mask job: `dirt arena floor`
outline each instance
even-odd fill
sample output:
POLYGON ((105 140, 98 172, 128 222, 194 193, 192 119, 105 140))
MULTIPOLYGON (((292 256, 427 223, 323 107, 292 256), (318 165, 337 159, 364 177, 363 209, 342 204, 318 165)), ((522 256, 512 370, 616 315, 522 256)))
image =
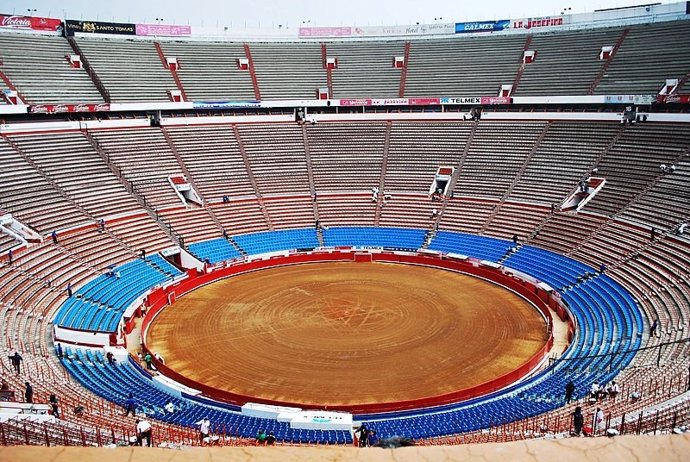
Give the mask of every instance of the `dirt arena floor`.
POLYGON ((339 405, 367 404, 408 400, 440 395, 481 384, 517 368, 537 352, 547 340, 544 320, 536 309, 510 291, 476 278, 444 270, 406 265, 346 262, 309 264, 269 269, 225 279, 187 294, 158 315, 149 329, 147 343, 150 349, 161 354, 169 367, 187 377, 215 388, 239 394, 298 404, 320 404, 334 409, 339 405))

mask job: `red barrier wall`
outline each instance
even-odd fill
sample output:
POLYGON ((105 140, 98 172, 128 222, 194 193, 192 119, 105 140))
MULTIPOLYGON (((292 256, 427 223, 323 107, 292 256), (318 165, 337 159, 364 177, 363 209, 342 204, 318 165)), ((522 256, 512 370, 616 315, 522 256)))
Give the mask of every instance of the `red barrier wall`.
MULTIPOLYGON (((503 388, 526 376, 542 361, 553 345, 551 306, 561 318, 569 324, 569 334, 574 331, 574 324, 568 312, 555 297, 531 283, 504 273, 498 269, 479 265, 475 260, 458 260, 439 255, 419 254, 399 254, 391 252, 372 253, 372 261, 421 265, 462 272, 489 280, 514 291, 532 303, 547 319, 549 336, 544 346, 530 359, 514 371, 480 385, 442 395, 407 401, 343 406, 336 409, 353 413, 377 413, 435 406, 472 399, 503 388)), ((142 334, 145 340, 147 329, 153 319, 168 304, 168 294, 174 293, 176 297, 199 287, 223 278, 238 274, 280 266, 329 261, 361 261, 361 252, 344 251, 340 252, 324 252, 298 253, 247 262, 239 262, 212 272, 197 274, 197 270, 189 270, 189 278, 165 288, 156 289, 147 299, 148 310, 142 324, 142 334)), ((186 386, 200 391, 204 397, 241 406, 247 402, 307 408, 324 408, 319 403, 301 404, 262 399, 250 396, 244 396, 214 389, 183 376, 154 359, 156 367, 162 374, 186 386)))

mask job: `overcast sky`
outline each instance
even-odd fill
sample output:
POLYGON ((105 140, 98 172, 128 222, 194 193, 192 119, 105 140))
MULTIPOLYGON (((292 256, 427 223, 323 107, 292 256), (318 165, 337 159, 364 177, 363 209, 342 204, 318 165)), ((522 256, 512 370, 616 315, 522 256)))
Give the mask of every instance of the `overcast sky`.
MULTIPOLYGON (((452 22, 557 15, 567 8, 573 13, 590 12, 596 9, 618 7, 652 3, 639 0, 533 0, 527 1, 505 0, 263 0, 230 0, 222 1, 200 0, 0 0, 0 13, 26 14, 29 9, 34 15, 64 18, 122 22, 144 22, 155 23, 157 18, 161 18, 167 23, 213 26, 224 26, 275 27, 279 24, 293 28, 302 24, 313 26, 366 25, 386 25, 443 22, 452 22)), ((655 3, 674 3, 674 1, 661 0, 655 3)))

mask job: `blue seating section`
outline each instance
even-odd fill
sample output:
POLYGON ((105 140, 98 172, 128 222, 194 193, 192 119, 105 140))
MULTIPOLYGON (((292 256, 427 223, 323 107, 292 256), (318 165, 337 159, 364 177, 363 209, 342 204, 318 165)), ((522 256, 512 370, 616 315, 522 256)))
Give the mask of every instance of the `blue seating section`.
POLYGON ((503 262, 505 266, 519 270, 527 273, 550 285, 555 288, 562 288, 577 282, 577 278, 588 273, 595 273, 595 270, 580 262, 570 259, 549 251, 531 246, 526 246, 522 247, 503 262))
POLYGON ((425 237, 425 230, 402 228, 370 227, 332 227, 324 230, 324 245, 331 247, 345 246, 362 247, 379 247, 395 249, 416 250, 423 245, 425 237))
POLYGON ((76 329, 104 332, 115 332, 121 317, 126 308, 147 290, 166 281, 172 279, 140 258, 122 265, 114 269, 115 273, 119 273, 120 277, 105 275, 101 275, 92 280, 74 292, 73 296, 64 302, 58 310, 54 320, 55 325, 76 329))
POLYGON ((241 257, 240 252, 229 242, 224 238, 219 238, 213 240, 194 243, 189 245, 188 248, 190 252, 202 261, 208 260, 212 265, 222 261, 235 259, 241 257))
POLYGON ((301 249, 312 249, 320 246, 318 239, 314 228, 303 228, 268 232, 262 232, 243 235, 233 236, 233 240, 237 243, 240 248, 250 255, 260 254, 284 250, 301 249))
POLYGON ((77 379, 80 383, 100 396, 124 407, 128 394, 132 393, 137 403, 137 414, 145 414, 156 419, 175 424, 193 427, 203 418, 208 418, 212 424, 212 432, 219 433, 225 429, 233 434, 248 438, 255 437, 259 429, 274 433, 278 440, 306 443, 352 444, 352 437, 348 431, 328 431, 291 429, 287 423, 280 423, 275 420, 250 417, 241 414, 238 407, 218 405, 214 406, 204 399, 193 398, 183 393, 181 397, 166 392, 154 386, 150 375, 131 359, 126 363, 110 365, 99 351, 66 348, 62 363, 77 379), (173 413, 166 412, 164 406, 171 401, 176 409, 173 413))
POLYGON ((146 257, 146 261, 152 266, 156 269, 162 271, 165 275, 170 276, 177 276, 182 274, 182 272, 168 261, 158 254, 154 254, 146 257))
MULTIPOLYGON (((579 262, 551 252, 530 246, 524 246, 505 260, 505 265, 519 270, 562 290, 562 299, 569 307, 578 327, 574 340, 562 357, 548 369, 522 382, 495 393, 458 404, 389 413, 358 415, 355 420, 365 422, 381 437, 397 435, 420 438, 471 431, 540 414, 563 406, 565 384, 572 379, 576 386, 576 397, 585 396, 593 382, 607 383, 632 361, 635 349, 641 345, 643 326, 642 315, 629 293, 607 275, 595 275, 594 270, 579 262), (578 278, 588 273, 590 277, 586 279, 578 278)), ((81 360, 65 361, 65 365, 86 386, 103 396, 122 405, 127 390, 133 389, 152 415, 163 420, 191 426, 205 415, 216 424, 232 425, 245 436, 253 436, 258 428, 274 431, 279 439, 288 441, 349 442, 350 435, 342 432, 301 432, 274 421, 244 417, 226 406, 195 397, 172 398, 150 385, 150 378, 134 364, 112 366, 104 364, 101 357, 83 358, 84 353, 76 353, 81 360), (182 410, 168 416, 160 409, 170 398, 182 410)), ((387 228, 343 227, 324 230, 325 244, 329 246, 354 246, 416 249, 421 246, 425 234, 423 230, 387 228)), ((434 239, 429 248, 492 261, 498 261, 513 244, 509 241, 442 231, 434 239)), ((269 233, 259 233, 235 237, 236 242, 250 254, 298 248, 316 247, 318 243, 314 229, 299 229, 269 233)), ((110 286, 112 278, 105 283, 99 277, 81 289, 86 299, 80 299, 79 303, 113 302, 114 292, 123 297, 110 286)), ((120 268, 129 275, 129 265, 146 267, 141 277, 150 277, 149 271, 163 276, 142 262, 131 262, 120 268)), ((72 310, 62 308, 57 319, 64 321, 71 318, 72 310)))
POLYGON ((487 237, 469 234, 444 231, 439 231, 432 241, 428 248, 434 250, 450 253, 456 253, 494 262, 498 261, 514 244, 510 241, 487 237))

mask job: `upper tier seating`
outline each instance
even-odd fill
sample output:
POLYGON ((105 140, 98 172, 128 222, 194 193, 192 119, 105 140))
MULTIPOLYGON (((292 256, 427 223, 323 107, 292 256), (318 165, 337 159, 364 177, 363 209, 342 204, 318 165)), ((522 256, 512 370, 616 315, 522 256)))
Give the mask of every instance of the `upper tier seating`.
POLYGON ((405 96, 411 97, 458 96, 492 96, 497 95, 502 84, 512 84, 519 67, 525 42, 525 35, 495 37, 468 37, 445 39, 412 41, 410 51, 405 91, 405 96))
POLYGON ((0 57, 2 61, 1 69, 15 86, 21 95, 25 97, 29 103, 101 103, 103 100, 84 68, 73 68, 66 56, 75 53, 63 37, 42 36, 19 34, 0 34, 0 57))
POLYGON ((614 46, 622 32, 620 28, 600 29, 572 32, 554 32, 546 34, 534 34, 529 49, 536 52, 536 60, 526 65, 518 85, 514 92, 514 96, 553 95, 586 95, 597 74, 605 62, 599 58, 602 46, 614 46))
POLYGON ((681 79, 690 72, 690 44, 687 38, 690 33, 690 21, 678 21, 632 26, 630 32, 623 42, 594 93, 599 94, 657 94, 665 83, 666 79, 681 79))
POLYGON ((169 102, 170 98, 167 91, 178 89, 169 71, 164 67, 153 43, 149 41, 110 39, 78 38, 76 40, 81 50, 87 57, 94 70, 110 93, 111 102, 137 102, 154 101, 169 102))
POLYGON ((332 71, 333 87, 333 98, 363 98, 372 96, 394 98, 399 96, 399 89, 402 69, 393 67, 393 59, 397 56, 404 56, 404 41, 392 41, 390 42, 334 42, 326 44, 327 58, 338 58, 338 67, 332 71))
POLYGON ((236 59, 246 57, 242 44, 230 42, 219 43, 199 42, 161 41, 160 45, 166 57, 176 57, 178 62, 178 73, 188 100, 195 101, 255 100, 251 77, 249 71, 239 69, 236 59))
POLYGON ((261 98, 265 100, 278 99, 316 99, 317 88, 327 87, 326 72, 322 59, 321 48, 319 44, 311 43, 251 43, 250 49, 261 94, 261 98))

